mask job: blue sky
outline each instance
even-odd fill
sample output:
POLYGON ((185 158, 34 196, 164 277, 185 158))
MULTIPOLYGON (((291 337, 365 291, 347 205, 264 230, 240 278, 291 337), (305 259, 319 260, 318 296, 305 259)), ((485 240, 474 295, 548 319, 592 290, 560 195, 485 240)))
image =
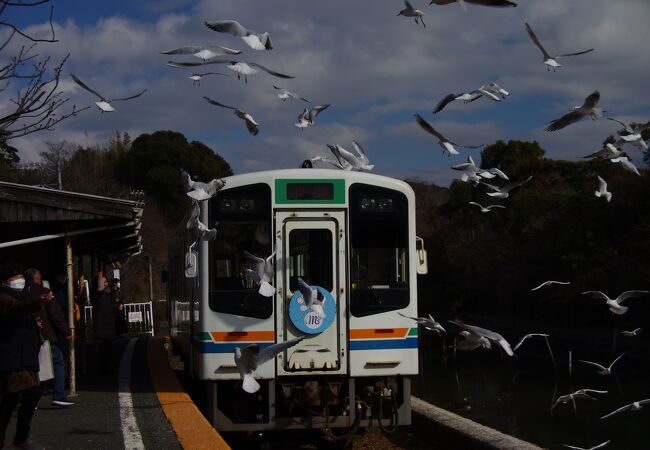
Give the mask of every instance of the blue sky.
MULTIPOLYGON (((450 139, 467 144, 493 143, 496 139, 537 139, 553 159, 573 159, 592 152, 617 128, 612 121, 584 121, 553 134, 542 131, 547 122, 563 114, 597 88, 601 93, 601 106, 614 117, 645 122, 650 119, 650 103, 644 94, 650 59, 648 52, 650 4, 647 0, 608 1, 604 0, 521 0, 517 8, 500 9, 471 6, 464 13, 457 5, 439 6, 416 0, 413 5, 425 11, 426 28, 416 25, 412 19, 395 16, 404 4, 398 0, 372 0, 313 2, 241 0, 94 1, 54 1, 57 44, 39 44, 38 53, 59 59, 71 52, 64 70, 62 88, 72 103, 81 106, 92 105, 93 96, 77 87, 68 76, 73 73, 107 97, 126 96, 146 87, 149 91, 136 100, 115 104, 116 112, 103 115, 94 107, 60 125, 52 132, 36 134, 13 142, 24 160, 36 159, 46 140, 90 144, 105 142, 117 129, 134 135, 168 128, 202 141, 224 156, 237 173, 298 166, 305 157, 329 153, 325 144, 339 144, 350 149, 352 140, 360 141, 380 174, 399 177, 416 177, 446 186, 457 174, 448 166, 466 160, 467 150, 452 158, 443 155, 435 140, 416 126, 412 114, 419 113, 450 139), (292 80, 280 80, 261 73, 250 77, 247 85, 232 77, 205 77, 200 86, 193 86, 184 71, 164 66, 169 58, 160 51, 189 44, 215 44, 243 50, 240 60, 254 61, 297 77, 292 80), (235 19, 258 32, 270 31, 275 48, 271 52, 251 50, 237 37, 216 33, 204 26, 204 20, 235 19), (512 93, 501 104, 483 99, 467 105, 456 102, 435 116, 432 108, 447 93, 469 91, 494 80, 512 93), (333 104, 319 116, 315 127, 302 131, 292 125, 303 107, 300 101, 280 102, 271 85, 287 87, 317 103, 333 104), (551 54, 594 48, 591 54, 561 60, 566 65, 554 73, 546 71, 541 54, 525 33, 524 22, 528 21, 551 54), (240 120, 227 111, 208 104, 202 99, 204 95, 248 111, 260 124, 260 135, 250 137, 240 120)), ((13 17, 32 33, 47 35, 47 5, 13 17)), ((631 148, 632 160, 641 163, 641 153, 631 148)), ((226 67, 218 66, 219 71, 233 75, 226 67)), ((177 60, 195 61, 191 55, 177 60)))

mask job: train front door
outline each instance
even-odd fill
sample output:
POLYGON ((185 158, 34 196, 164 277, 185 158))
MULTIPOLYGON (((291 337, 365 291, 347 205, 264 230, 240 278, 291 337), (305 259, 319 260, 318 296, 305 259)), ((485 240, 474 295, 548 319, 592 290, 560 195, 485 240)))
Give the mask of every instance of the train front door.
POLYGON ((343 211, 298 210, 292 211, 282 210, 275 212, 276 281, 277 285, 276 306, 276 329, 278 342, 301 336, 307 336, 300 344, 279 355, 277 370, 278 375, 295 375, 303 373, 347 374, 347 329, 346 248, 345 215, 343 211), (299 289, 299 278, 308 284, 318 303, 309 305, 299 289))

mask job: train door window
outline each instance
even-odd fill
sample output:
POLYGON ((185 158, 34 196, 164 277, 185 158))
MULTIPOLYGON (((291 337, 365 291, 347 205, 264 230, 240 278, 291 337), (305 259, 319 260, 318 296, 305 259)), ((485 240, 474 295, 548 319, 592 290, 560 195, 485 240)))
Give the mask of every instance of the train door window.
POLYGON ((247 274, 246 270, 253 267, 250 260, 244 256, 244 251, 265 258, 272 254, 272 234, 271 189, 266 183, 246 186, 221 190, 210 201, 210 227, 216 226, 218 232, 215 240, 209 243, 210 264, 209 299, 210 308, 215 311, 237 315, 260 318, 269 318, 273 310, 273 302, 268 298, 260 295, 256 284, 247 274))
POLYGON ((355 316, 360 317, 403 308, 409 304, 408 229, 408 202, 405 194, 389 189, 357 183, 350 186, 350 237, 351 313, 355 316))
POLYGON ((290 290, 294 291, 298 289, 298 276, 311 285, 318 285, 329 291, 333 290, 332 232, 327 229, 294 229, 289 232, 289 257, 287 263, 289 274, 290 290))

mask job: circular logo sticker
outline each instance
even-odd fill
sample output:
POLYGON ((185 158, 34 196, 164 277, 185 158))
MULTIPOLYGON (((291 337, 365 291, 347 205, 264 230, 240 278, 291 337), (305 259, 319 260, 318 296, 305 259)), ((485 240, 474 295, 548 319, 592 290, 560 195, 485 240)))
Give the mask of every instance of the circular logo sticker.
POLYGON ((289 305, 289 314, 292 324, 301 331, 308 334, 317 334, 323 332, 332 324, 336 317, 337 310, 335 302, 329 291, 319 286, 311 286, 311 288, 319 291, 323 298, 322 309, 318 306, 314 306, 310 307, 306 305, 301 293, 298 289, 295 291, 289 305))

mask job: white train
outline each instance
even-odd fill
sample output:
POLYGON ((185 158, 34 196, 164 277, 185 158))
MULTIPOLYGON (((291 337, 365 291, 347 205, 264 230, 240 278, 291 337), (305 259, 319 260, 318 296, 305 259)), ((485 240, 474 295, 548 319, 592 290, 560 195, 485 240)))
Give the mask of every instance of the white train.
POLYGON ((219 431, 256 431, 298 429, 321 429, 330 436, 345 434, 345 430, 377 423, 385 427, 410 424, 410 377, 418 373, 418 325, 397 313, 415 317, 417 310, 417 272, 426 273, 426 254, 416 246, 415 199, 412 189, 402 181, 372 174, 320 169, 295 169, 253 173, 225 178, 226 186, 213 198, 202 204, 202 222, 218 229, 217 240, 193 245, 198 262, 197 278, 185 278, 186 263, 195 257, 187 254, 193 240, 183 222, 171 244, 168 289, 173 334, 189 349, 192 375, 206 386, 206 415, 219 431), (240 375, 234 363, 233 349, 256 343, 261 347, 303 335, 306 339, 258 368, 255 375, 262 387, 254 396, 241 390, 240 375), (248 263, 243 251, 266 257, 275 251, 274 297, 261 296, 255 283, 245 275, 248 263), (298 276, 325 295, 325 319, 320 321, 299 307, 298 276))

